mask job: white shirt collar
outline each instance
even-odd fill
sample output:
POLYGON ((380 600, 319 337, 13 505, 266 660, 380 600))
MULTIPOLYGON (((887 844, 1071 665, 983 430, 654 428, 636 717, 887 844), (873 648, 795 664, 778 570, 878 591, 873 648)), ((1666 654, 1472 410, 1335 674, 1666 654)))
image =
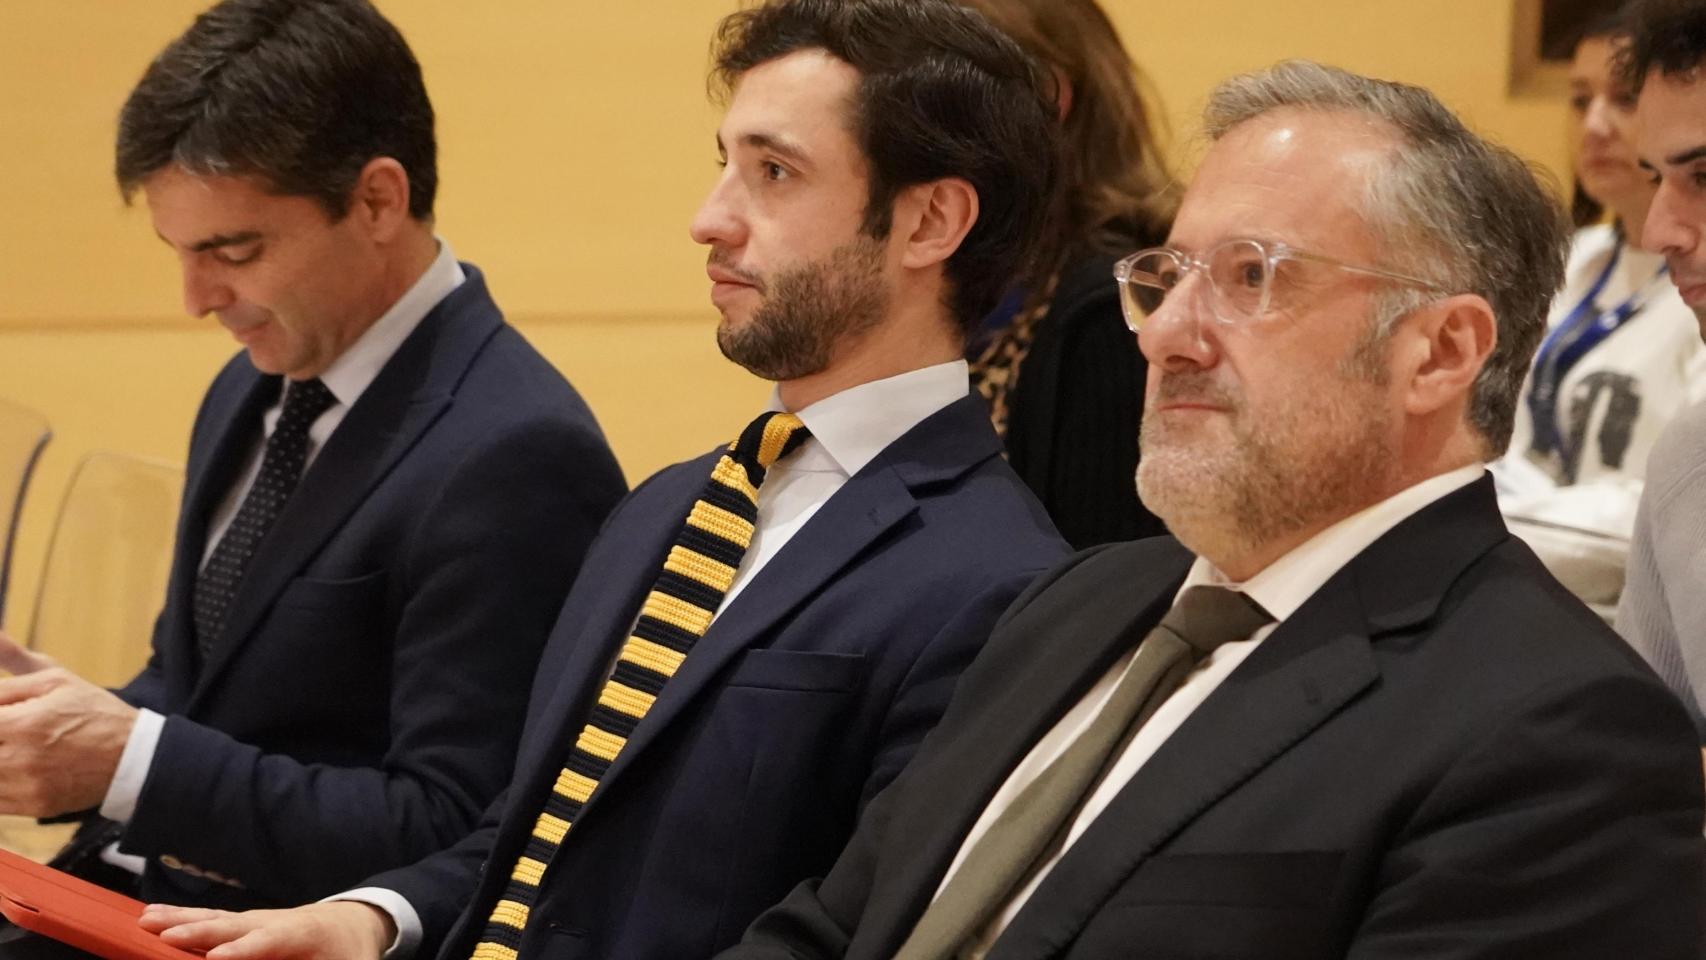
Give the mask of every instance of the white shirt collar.
POLYGON ((319 376, 340 405, 352 407, 401 345, 434 307, 467 279, 447 241, 436 237, 439 248, 438 255, 416 282, 319 376))
POLYGON ((1194 562, 1181 589, 1206 584, 1229 586, 1245 591, 1278 621, 1286 620, 1343 567, 1392 528, 1430 504, 1480 478, 1486 470, 1483 464, 1474 463, 1420 482, 1331 525, 1286 554, 1242 584, 1234 584, 1200 555, 1194 562))
MULTIPOLYGON (((932 414, 969 394, 968 364, 963 360, 954 360, 852 387, 813 403, 797 412, 815 440, 846 476, 854 476, 887 447, 932 414)), ((782 410, 777 392, 773 392, 769 409, 782 410)))

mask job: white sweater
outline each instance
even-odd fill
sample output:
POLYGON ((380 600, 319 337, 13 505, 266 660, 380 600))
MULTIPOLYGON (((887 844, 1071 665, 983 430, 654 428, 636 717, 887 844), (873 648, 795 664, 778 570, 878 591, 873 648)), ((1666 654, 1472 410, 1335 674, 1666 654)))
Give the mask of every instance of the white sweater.
MULTIPOLYGON (((1509 453, 1493 466, 1502 508, 1513 531, 1524 538, 1567 586, 1590 603, 1614 604, 1623 584, 1623 569, 1648 458, 1663 430, 1682 409, 1706 398, 1706 347, 1701 344, 1698 323, 1667 277, 1657 275, 1663 258, 1625 246, 1597 301, 1606 310, 1633 296, 1645 305, 1587 353, 1561 378, 1556 409, 1556 429, 1574 440, 1578 451, 1568 462, 1537 452, 1527 399, 1533 383, 1525 384, 1509 453)), ((1557 328, 1583 299, 1617 247, 1615 231, 1608 225, 1582 229, 1574 237, 1563 290, 1554 301, 1548 331, 1557 328)))

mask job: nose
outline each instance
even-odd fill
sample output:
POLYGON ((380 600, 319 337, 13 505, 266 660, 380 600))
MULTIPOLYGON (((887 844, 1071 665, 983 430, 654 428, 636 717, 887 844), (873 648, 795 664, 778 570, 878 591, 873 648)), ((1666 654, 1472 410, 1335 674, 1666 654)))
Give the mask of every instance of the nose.
POLYGON ((737 247, 745 242, 745 220, 738 203, 732 169, 726 169, 704 200, 690 223, 690 235, 697 244, 737 247))
POLYGON ((198 256, 192 255, 184 258, 181 264, 182 276, 182 290, 184 309, 189 315, 198 318, 231 305, 235 298, 231 289, 216 270, 204 264, 198 256))
POLYGON ((1698 241, 1698 229, 1688 219, 1680 208, 1675 188, 1666 180, 1661 182, 1649 208, 1641 239, 1641 246, 1649 251, 1673 255, 1691 253, 1698 241))
POLYGON ((1583 119, 1583 135, 1607 140, 1613 135, 1616 129, 1611 116, 1611 105, 1605 96, 1593 96, 1590 101, 1583 119))
POLYGON ((1188 272, 1168 294, 1159 307, 1141 322, 1137 345, 1152 367, 1172 371, 1209 368, 1219 361, 1219 351, 1217 341, 1219 324, 1209 310, 1207 280, 1198 270, 1188 272))

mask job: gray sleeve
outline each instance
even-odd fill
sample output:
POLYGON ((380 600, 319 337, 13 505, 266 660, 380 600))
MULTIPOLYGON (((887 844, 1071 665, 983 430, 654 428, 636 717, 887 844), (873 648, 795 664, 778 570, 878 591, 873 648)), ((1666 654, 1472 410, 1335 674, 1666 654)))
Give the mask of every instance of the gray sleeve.
POLYGON ((1706 461, 1695 463, 1706 450, 1706 422, 1698 406, 1691 416, 1681 417, 1662 437, 1649 466, 1646 488, 1638 509, 1625 584, 1614 623, 1617 629, 1687 707, 1702 741, 1706 745, 1706 718, 1701 709, 1706 697, 1706 676, 1690 676, 1689 661, 1706 658, 1706 633, 1692 627, 1706 625, 1706 578, 1699 578, 1706 566, 1706 461), (1684 643, 1692 643, 1703 648, 1685 652, 1684 643))

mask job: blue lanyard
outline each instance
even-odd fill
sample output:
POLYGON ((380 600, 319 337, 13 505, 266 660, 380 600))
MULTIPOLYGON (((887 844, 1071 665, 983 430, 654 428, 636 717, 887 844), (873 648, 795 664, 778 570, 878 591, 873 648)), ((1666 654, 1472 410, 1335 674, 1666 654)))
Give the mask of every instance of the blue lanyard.
POLYGON ((1597 302, 1619 261, 1624 245, 1619 241, 1598 277, 1568 316, 1547 335, 1536 356, 1528 402, 1533 428, 1532 448, 1539 453, 1557 453, 1568 459, 1573 452, 1565 449, 1567 442, 1559 428, 1557 412, 1561 382, 1578 361, 1639 312, 1653 283, 1666 274, 1668 268, 1661 266, 1654 277, 1612 308, 1601 311, 1597 302))

